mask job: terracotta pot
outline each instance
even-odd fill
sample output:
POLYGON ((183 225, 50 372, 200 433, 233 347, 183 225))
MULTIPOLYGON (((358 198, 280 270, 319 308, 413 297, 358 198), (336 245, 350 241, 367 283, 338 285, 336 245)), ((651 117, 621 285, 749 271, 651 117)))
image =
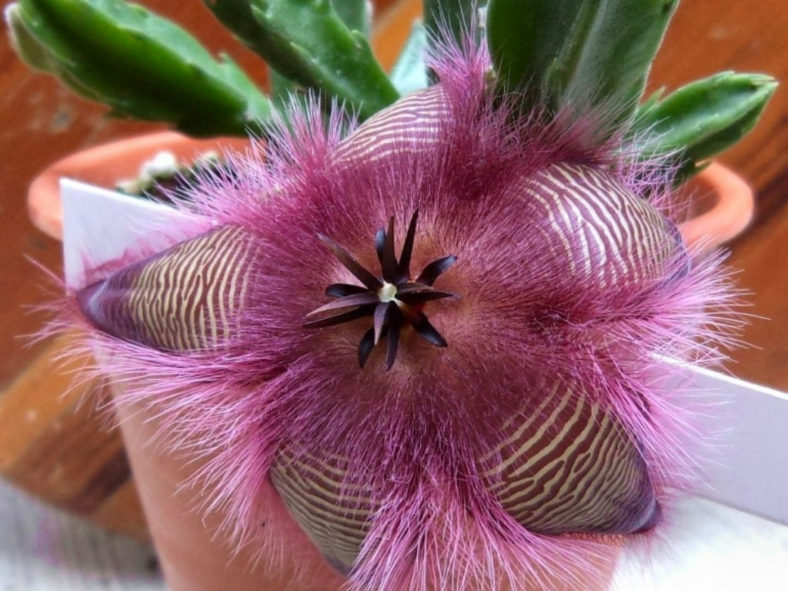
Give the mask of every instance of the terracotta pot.
POLYGON ((754 213, 754 197, 752 189, 740 176, 721 164, 713 162, 690 182, 684 192, 690 198, 689 219, 678 226, 687 245, 702 252, 712 250, 733 239, 743 232, 752 220, 754 213))
POLYGON ((137 177, 141 165, 162 150, 170 151, 180 160, 188 161, 207 151, 224 148, 241 148, 249 145, 248 140, 241 138, 224 138, 196 139, 174 132, 168 131, 148 134, 116 141, 78 152, 54 163, 34 179, 28 191, 28 208, 31 220, 36 227, 55 239, 62 240, 62 210, 59 191, 59 180, 66 177, 113 189, 118 180, 137 177))

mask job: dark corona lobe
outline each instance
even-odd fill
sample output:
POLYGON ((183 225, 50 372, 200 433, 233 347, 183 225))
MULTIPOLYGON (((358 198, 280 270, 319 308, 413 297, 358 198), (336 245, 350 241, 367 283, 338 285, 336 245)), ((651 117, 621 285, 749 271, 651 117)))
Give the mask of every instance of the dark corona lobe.
POLYGON ((305 328, 319 328, 336 325, 369 316, 373 317, 373 324, 361 339, 358 350, 359 365, 363 367, 375 346, 384 338, 387 343, 386 368, 390 369, 395 361, 399 343, 400 331, 409 325, 425 340, 438 347, 446 347, 447 343, 429 321, 424 311, 427 302, 450 297, 460 297, 456 294, 437 290, 432 287, 436 279, 456 262, 456 257, 449 255, 429 263, 414 280, 411 276, 410 265, 418 217, 417 210, 411 218, 399 258, 395 255, 394 232, 394 217, 389 219, 388 229, 380 228, 375 237, 375 247, 381 270, 379 277, 365 268, 341 246, 326 236, 319 236, 340 262, 360 281, 362 285, 337 283, 328 286, 324 294, 337 299, 310 312, 304 324, 305 328))

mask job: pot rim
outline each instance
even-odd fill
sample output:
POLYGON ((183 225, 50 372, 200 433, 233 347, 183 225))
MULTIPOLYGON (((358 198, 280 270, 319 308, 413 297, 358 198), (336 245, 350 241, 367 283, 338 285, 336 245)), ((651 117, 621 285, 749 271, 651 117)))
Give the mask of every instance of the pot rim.
MULTIPOLYGON (((106 163, 121 161, 126 172, 119 176, 132 176, 144 159, 128 157, 130 152, 146 153, 146 158, 161 150, 172 150, 180 157, 192 157, 201 151, 226 147, 241 148, 249 145, 249 139, 224 137, 204 139, 193 138, 173 131, 161 131, 120 139, 79 151, 56 161, 34 178, 28 190, 27 201, 30 219, 37 228, 56 240, 62 240, 62 213, 59 184, 61 178, 70 177, 105 186, 119 178, 117 171, 112 179, 106 178, 110 173, 106 163)), ((713 206, 707 211, 680 224, 679 230, 688 247, 699 252, 708 252, 733 239, 743 232, 752 220, 754 212, 754 197, 752 188, 738 174, 715 160, 693 179, 713 194, 713 206)))
POLYGON ((714 202, 710 209, 679 224, 679 231, 688 247, 700 253, 709 252, 737 237, 748 227, 754 216, 755 203, 753 190, 745 180, 731 169, 718 162, 713 161, 693 179, 710 191, 714 202))
POLYGON ((206 150, 229 148, 242 149, 249 146, 250 139, 235 137, 193 138, 174 131, 160 131, 123 138, 75 152, 51 164, 34 178, 28 189, 27 196, 28 213, 33 225, 52 238, 62 241, 62 211, 59 182, 61 178, 71 178, 98 185, 111 187, 114 182, 124 177, 132 177, 136 175, 141 164, 160 150, 173 151, 178 158, 191 158, 206 150))

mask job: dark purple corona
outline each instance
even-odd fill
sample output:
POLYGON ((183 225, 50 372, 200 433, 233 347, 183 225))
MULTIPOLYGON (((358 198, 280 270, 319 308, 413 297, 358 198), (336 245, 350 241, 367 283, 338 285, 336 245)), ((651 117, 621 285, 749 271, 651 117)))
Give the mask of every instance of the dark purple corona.
POLYGON ((386 368, 390 369, 395 361, 398 348, 400 331, 410 325, 422 338, 438 347, 446 347, 447 343, 429 321, 424 311, 425 304, 430 301, 459 296, 453 293, 436 290, 432 286, 436 279, 456 262, 456 256, 450 255, 440 258, 428 264, 414 280, 411 276, 410 267, 418 216, 417 210, 411 218, 399 259, 395 256, 394 229, 394 217, 390 218, 387 230, 380 227, 375 237, 375 247, 382 273, 377 276, 365 268, 341 246, 326 236, 319 236, 339 260, 363 285, 336 283, 327 286, 325 294, 337 299, 310 312, 304 325, 308 328, 319 328, 345 323, 362 317, 373 316, 373 326, 362 337, 358 350, 359 365, 363 367, 375 346, 385 337, 387 343, 386 368))

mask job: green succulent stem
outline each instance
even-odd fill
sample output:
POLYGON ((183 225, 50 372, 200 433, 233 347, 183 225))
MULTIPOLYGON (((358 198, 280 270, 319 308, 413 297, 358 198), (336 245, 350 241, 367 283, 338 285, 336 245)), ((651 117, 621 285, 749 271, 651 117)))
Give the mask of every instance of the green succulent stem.
POLYGON ((336 3, 337 11, 329 0, 204 0, 218 18, 248 46, 259 54, 281 75, 304 88, 313 89, 338 100, 357 112, 363 120, 395 101, 400 96, 373 55, 366 36, 366 8, 361 0, 342 0, 336 3))
POLYGON ((631 131, 631 135, 647 137, 644 153, 647 157, 666 156, 677 163, 679 181, 702 169, 702 163, 736 143, 753 128, 775 90, 778 84, 772 77, 761 74, 722 72, 704 79, 693 82, 677 90, 663 99, 659 93, 641 105, 631 131))
POLYGON ((330 96, 338 99, 357 112, 361 119, 365 119, 396 101, 399 95, 373 55, 369 44, 363 33, 349 30, 333 9, 328 0, 250 0, 253 17, 269 36, 287 46, 290 52, 290 64, 296 71, 295 75, 289 77, 305 86, 318 89, 330 96))
POLYGON ((228 134, 245 135, 249 130, 258 131, 271 114, 271 102, 233 62, 224 56, 219 62, 195 39, 181 28, 140 6, 117 0, 21 0, 6 13, 22 57, 33 67, 55 75, 76 92, 87 98, 107 104, 117 116, 168 122, 187 133, 203 136, 228 134))
POLYGON ((678 0, 489 0, 487 32, 490 49, 503 91, 525 91, 524 96, 531 106, 547 107, 551 112, 589 110, 606 115, 612 127, 625 126, 633 116, 644 89, 648 73, 678 0))
MULTIPOLYGON (((273 70, 286 79, 295 79, 302 78, 298 65, 293 59, 293 51, 287 42, 272 34, 255 19, 252 7, 254 3, 250 0, 202 0, 222 24, 230 30, 238 40, 263 58, 273 70)), ((371 14, 364 0, 332 0, 337 15, 350 30, 360 31, 368 37, 371 26, 371 14)))
POLYGON ((17 0, 4 10, 14 49, 31 67, 52 74, 80 95, 109 106, 113 115, 169 123, 187 133, 201 136, 264 133, 274 111, 308 89, 340 102, 364 120, 396 101, 399 96, 429 84, 423 56, 430 40, 445 32, 462 42, 479 8, 487 5, 487 17, 478 30, 485 30, 495 70, 490 75, 499 93, 515 93, 525 108, 543 108, 546 115, 589 114, 601 118, 607 126, 600 139, 625 132, 642 147, 643 158, 663 158, 676 163, 679 181, 699 170, 705 161, 738 141, 754 126, 773 93, 777 83, 766 75, 725 72, 689 84, 667 96, 657 92, 639 105, 650 66, 679 0, 424 0, 425 23, 416 25, 389 80, 372 53, 368 40, 370 14, 366 0, 202 0, 239 39, 267 60, 272 69, 272 98, 267 97, 228 57, 216 58, 185 30, 140 6, 121 0, 17 0))
POLYGON ((290 63, 291 57, 291 52, 286 42, 271 36, 255 19, 252 10, 252 3, 248 0, 203 0, 203 2, 223 25, 229 29, 240 42, 259 55, 274 69, 286 78, 294 78, 298 76, 298 69, 290 63))
POLYGON ((338 16, 349 30, 354 31, 358 31, 368 38, 371 32, 371 4, 365 0, 332 0, 332 5, 338 16))

